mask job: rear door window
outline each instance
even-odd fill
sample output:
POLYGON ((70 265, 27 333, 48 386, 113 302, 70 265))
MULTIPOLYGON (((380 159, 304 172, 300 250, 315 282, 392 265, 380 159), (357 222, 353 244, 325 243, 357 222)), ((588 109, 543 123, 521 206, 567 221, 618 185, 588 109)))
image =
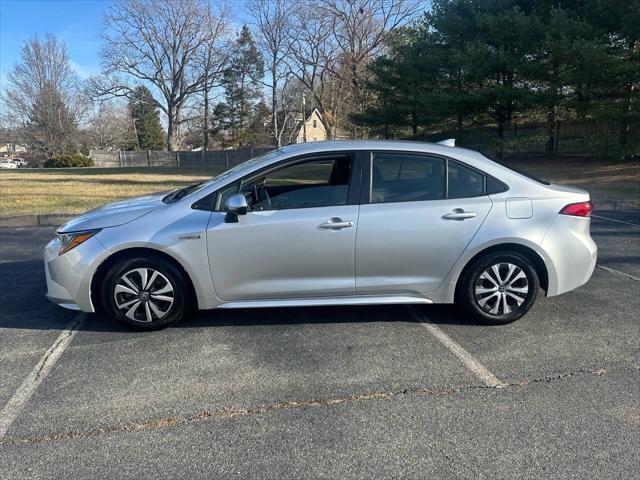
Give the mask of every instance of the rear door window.
POLYGON ((443 199, 445 195, 445 160, 432 156, 395 153, 375 153, 372 158, 371 167, 371 203, 380 203, 403 202, 433 200, 443 199))
POLYGON ((456 162, 448 161, 448 193, 447 198, 455 199, 458 198, 467 198, 481 196, 485 194, 485 175, 475 170, 456 162))

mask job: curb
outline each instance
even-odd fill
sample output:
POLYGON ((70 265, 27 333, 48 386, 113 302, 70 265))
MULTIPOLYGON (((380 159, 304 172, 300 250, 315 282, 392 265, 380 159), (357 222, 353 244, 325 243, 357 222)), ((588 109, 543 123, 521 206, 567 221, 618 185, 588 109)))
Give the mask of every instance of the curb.
POLYGON ((46 214, 30 214, 26 215, 4 216, 0 217, 0 227, 17 227, 40 226, 59 226, 80 215, 80 213, 48 213, 46 214))
MULTIPOLYGON (((44 214, 36 214, 5 216, 0 216, 0 227, 18 227, 41 226, 59 226, 80 215, 82 213, 48 213, 44 214)), ((605 200, 601 201, 595 200, 595 211, 635 209, 640 209, 640 200, 605 200)))

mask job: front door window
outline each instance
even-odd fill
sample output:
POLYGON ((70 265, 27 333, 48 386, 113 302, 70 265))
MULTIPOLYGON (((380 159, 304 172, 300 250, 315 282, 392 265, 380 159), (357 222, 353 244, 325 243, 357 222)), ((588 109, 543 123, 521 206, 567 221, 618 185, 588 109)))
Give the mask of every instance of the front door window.
POLYGON ((338 157, 309 161, 287 166, 269 173, 261 177, 242 184, 241 192, 247 196, 249 206, 252 211, 297 209, 345 205, 347 201, 348 191, 351 174, 351 159, 347 157, 338 157))

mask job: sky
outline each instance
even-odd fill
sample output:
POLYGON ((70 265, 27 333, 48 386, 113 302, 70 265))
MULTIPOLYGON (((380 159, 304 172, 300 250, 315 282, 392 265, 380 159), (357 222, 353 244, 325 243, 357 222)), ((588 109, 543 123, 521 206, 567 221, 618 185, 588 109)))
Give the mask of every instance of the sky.
MULTIPOLYGON (((0 87, 4 85, 7 73, 20 58, 20 48, 24 42, 35 35, 42 37, 48 32, 65 42, 69 50, 71 61, 79 76, 85 78, 100 71, 99 52, 101 43, 99 36, 102 26, 102 13, 109 5, 109 0, 0 0, 0 87)), ((236 17, 243 15, 240 9, 236 9, 236 17)))
POLYGON ((100 71, 98 54, 100 46, 99 34, 101 27, 102 13, 110 3, 106 0, 0 0, 0 82, 5 83, 7 73, 20 58, 20 48, 24 42, 35 35, 42 37, 48 32, 67 43, 73 65, 82 79, 100 71))

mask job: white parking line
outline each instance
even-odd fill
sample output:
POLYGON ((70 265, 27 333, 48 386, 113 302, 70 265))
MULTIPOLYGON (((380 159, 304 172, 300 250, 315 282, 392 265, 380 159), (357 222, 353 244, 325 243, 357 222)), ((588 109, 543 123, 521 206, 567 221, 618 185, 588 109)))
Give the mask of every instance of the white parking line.
POLYGON ((592 214, 591 217, 607 221, 619 223, 637 227, 640 227, 640 224, 636 224, 629 222, 624 221, 601 216, 595 215, 592 214))
POLYGON ((636 281, 640 281, 640 278, 636 277, 636 276, 619 271, 614 269, 597 264, 596 267, 611 273, 622 276, 629 279, 636 281))
POLYGON ((8 402, 0 412, 0 441, 3 440, 10 426, 20 413, 37 388, 50 371, 71 341, 85 315, 84 313, 79 313, 73 319, 64 329, 53 344, 42 357, 8 402))
POLYGON ((411 315, 439 341, 458 358, 458 360, 489 387, 498 388, 502 388, 508 385, 501 381, 485 367, 470 353, 457 343, 436 325, 430 322, 424 315, 417 313, 413 307, 410 308, 411 315))

